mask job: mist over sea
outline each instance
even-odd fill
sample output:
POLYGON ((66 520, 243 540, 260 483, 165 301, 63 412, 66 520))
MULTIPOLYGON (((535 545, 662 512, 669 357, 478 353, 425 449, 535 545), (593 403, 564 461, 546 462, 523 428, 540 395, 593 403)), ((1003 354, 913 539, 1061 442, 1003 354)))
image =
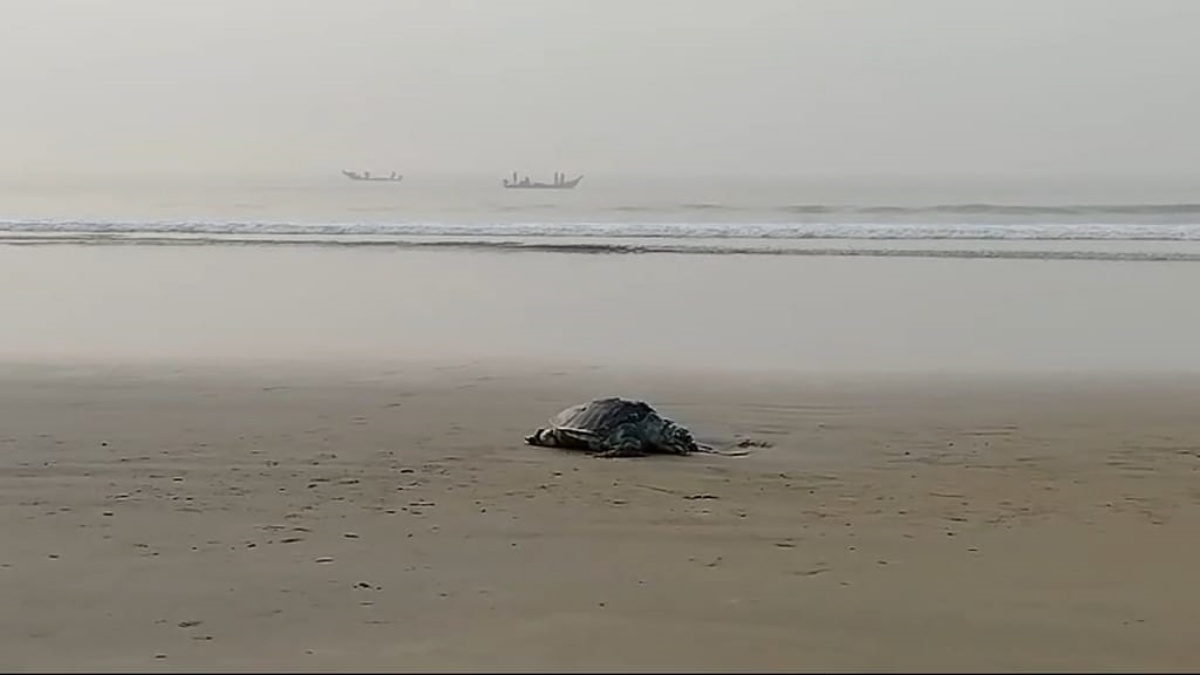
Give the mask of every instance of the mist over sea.
POLYGON ((353 182, 333 170, 324 175, 268 176, 145 176, 9 178, 0 182, 0 240, 9 243, 242 243, 500 247, 527 251, 729 253, 1083 258, 1143 260, 1200 260, 1200 190, 1183 183, 1023 179, 931 178, 784 179, 585 176, 575 190, 505 190, 499 176, 407 175, 402 182, 353 182))

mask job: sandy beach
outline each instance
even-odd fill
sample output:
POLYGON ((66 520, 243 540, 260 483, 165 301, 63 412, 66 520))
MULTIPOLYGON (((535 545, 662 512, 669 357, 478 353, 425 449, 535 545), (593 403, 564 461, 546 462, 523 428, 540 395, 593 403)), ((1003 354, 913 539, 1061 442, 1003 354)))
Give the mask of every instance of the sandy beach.
POLYGON ((1188 307, 1200 267, 1168 263, 601 255, 285 247, 60 245, 0 248, 6 292, 0 299, 0 581, 0 669, 23 671, 874 670, 1195 670, 1200 658, 1193 634, 1200 593, 1193 580, 1200 521, 1197 320, 1188 307), (521 439, 566 405, 607 394, 643 398, 719 448, 754 440, 748 455, 604 460, 527 446, 521 439))
POLYGON ((40 2, 4 4, 0 165, 0 672, 1200 672, 1200 137, 1197 133, 1200 2, 903 2, 381 2, 40 2), (525 443, 563 410, 607 396, 645 401, 708 447, 694 454, 613 458, 525 443))
POLYGON ((0 531, 5 545, 0 553, 0 668, 7 670, 581 671, 586 670, 1191 670, 1200 660, 1193 633, 1200 593, 1193 581, 1200 519, 1198 382, 1191 379, 812 378, 635 373, 616 369, 541 370, 493 363, 447 363, 382 369, 6 366, 0 379, 0 531), (568 402, 611 393, 645 397, 710 442, 761 441, 748 455, 602 460, 522 445, 521 436, 568 402))

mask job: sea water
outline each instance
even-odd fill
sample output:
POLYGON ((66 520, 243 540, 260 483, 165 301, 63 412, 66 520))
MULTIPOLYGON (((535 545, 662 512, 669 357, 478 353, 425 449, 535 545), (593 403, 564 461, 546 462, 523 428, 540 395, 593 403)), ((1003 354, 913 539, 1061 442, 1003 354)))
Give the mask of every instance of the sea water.
POLYGON ((643 181, 588 177, 573 191, 513 191, 483 178, 407 178, 402 183, 354 183, 337 175, 293 178, 9 180, 0 192, 1 359, 283 358, 320 360, 383 359, 518 359, 595 364, 870 372, 1081 371, 1191 372, 1200 368, 1200 314, 1191 308, 1200 283, 1200 210, 1185 187, 1012 186, 1003 184, 897 185, 892 182, 643 181))

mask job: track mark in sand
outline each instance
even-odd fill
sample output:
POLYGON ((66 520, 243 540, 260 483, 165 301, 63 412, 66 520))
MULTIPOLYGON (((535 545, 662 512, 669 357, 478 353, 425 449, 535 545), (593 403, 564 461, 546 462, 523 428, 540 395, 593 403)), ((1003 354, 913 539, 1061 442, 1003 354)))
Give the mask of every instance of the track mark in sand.
POLYGON ((675 495, 679 495, 680 493, 674 490, 669 489, 647 484, 633 484, 634 487, 638 487, 642 488, 667 494, 675 495))
MULTIPOLYGON (((749 424, 743 427, 753 434, 773 436, 787 436, 796 430, 788 424, 778 424, 760 423, 758 424, 749 424)), ((819 424, 817 426, 822 428, 828 426, 819 424)))
POLYGON ((807 577, 816 576, 831 571, 829 567, 820 566, 806 570, 799 570, 791 573, 795 576, 802 576, 807 577))
POLYGON ((1002 426, 998 427, 986 427, 964 432, 968 435, 979 436, 1005 436, 1014 434, 1018 431, 1018 427, 1014 426, 1002 426))
POLYGON ((632 484, 632 486, 679 497, 686 500, 716 500, 721 498, 717 495, 708 493, 686 493, 658 486, 647 484, 632 484))
POLYGON ((813 404, 790 404, 759 403, 757 404, 747 404, 742 407, 746 410, 755 411, 788 412, 786 413, 801 412, 842 413, 849 413, 851 409, 844 406, 813 404))
MULTIPOLYGON (((1167 453, 1185 456, 1191 456, 1200 458, 1200 446, 1166 445, 1148 445, 1141 448, 1145 455, 1153 456, 1153 453, 1167 453)), ((1135 451, 1127 451, 1121 454, 1133 455, 1140 454, 1135 451)))

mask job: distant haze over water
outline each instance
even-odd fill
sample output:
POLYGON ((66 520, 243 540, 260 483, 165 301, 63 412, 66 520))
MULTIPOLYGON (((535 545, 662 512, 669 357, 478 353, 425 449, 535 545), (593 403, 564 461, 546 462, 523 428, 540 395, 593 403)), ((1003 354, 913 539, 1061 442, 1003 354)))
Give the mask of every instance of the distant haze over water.
MULTIPOLYGON (((616 252, 644 249, 653 238, 658 251, 683 247, 693 251, 747 250, 746 240, 757 241, 751 252, 786 252, 790 242, 867 241, 912 252, 911 241, 1040 242, 1144 242, 1139 251, 1160 258, 1191 259, 1200 249, 1190 242, 1200 242, 1200 189, 1183 180, 1056 179, 964 177, 725 178, 586 175, 576 190, 504 190, 498 176, 406 175, 403 183, 355 183, 333 169, 319 175, 181 176, 29 177, 0 181, 0 240, 29 243, 39 237, 61 241, 113 243, 113 235, 128 243, 168 243, 181 236, 213 243, 252 239, 257 243, 309 243, 372 244, 436 240, 526 244, 570 247, 581 238, 588 249, 616 252)), ((1081 249, 1037 248, 1050 256, 1077 255, 1081 249)), ((551 178, 553 171, 531 173, 534 180, 551 178)))

